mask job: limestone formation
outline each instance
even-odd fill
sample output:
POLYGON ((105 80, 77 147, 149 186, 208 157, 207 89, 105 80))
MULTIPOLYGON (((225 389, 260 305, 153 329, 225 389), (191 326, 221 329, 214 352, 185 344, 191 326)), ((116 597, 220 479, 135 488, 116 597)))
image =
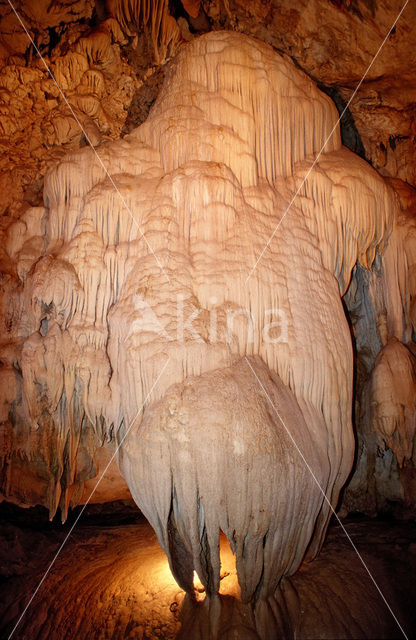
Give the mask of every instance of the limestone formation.
MULTIPOLYGON (((219 530, 224 531, 235 553, 243 600, 256 602, 256 626, 262 638, 268 637, 274 616, 267 602, 282 578, 295 572, 306 555, 311 560, 319 550, 331 515, 353 463, 354 441, 351 420, 353 362, 350 332, 341 301, 356 263, 368 269, 388 245, 383 260, 394 250, 398 215, 394 192, 370 166, 342 146, 334 104, 293 63, 259 41, 229 32, 217 32, 200 37, 180 50, 147 121, 122 140, 102 142, 97 149, 73 151, 45 176, 44 206, 30 209, 8 228, 5 248, 9 266, 3 281, 3 324, 8 331, 2 354, 5 395, 2 400, 5 495, 22 503, 43 502, 52 514, 82 500, 84 482, 95 475, 94 461, 98 448, 119 446, 118 462, 134 498, 155 529, 178 583, 192 595, 195 569, 213 603, 212 618, 215 622, 215 597, 219 583, 219 530), (18 479, 30 472, 35 476, 30 483, 18 479)), ((399 416, 401 403, 410 401, 408 396, 394 395, 395 414, 387 419, 382 399, 375 419, 385 434, 399 433, 407 457, 414 425, 407 413, 399 416)), ((413 378, 409 357, 399 356, 410 382, 413 378)), ((381 355, 372 379, 378 391, 377 372, 385 361, 381 355)), ((100 86, 99 74, 90 74, 88 81, 100 86)))
POLYGON ((414 465, 415 461, 414 444, 416 405, 416 349, 415 341, 416 321, 415 310, 416 288, 416 203, 414 189, 397 181, 393 181, 400 205, 396 211, 392 232, 383 255, 377 258, 374 269, 369 273, 357 267, 346 300, 352 318, 358 356, 357 395, 358 402, 356 419, 359 428, 358 469, 346 493, 346 509, 359 509, 373 514, 380 510, 397 510, 400 504, 405 506, 405 512, 411 513, 415 507, 414 465))

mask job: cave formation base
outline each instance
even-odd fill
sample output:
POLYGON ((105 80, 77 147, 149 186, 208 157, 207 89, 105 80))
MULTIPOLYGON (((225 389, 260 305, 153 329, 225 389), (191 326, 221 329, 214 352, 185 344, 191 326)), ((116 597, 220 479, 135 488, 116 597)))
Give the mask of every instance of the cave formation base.
MULTIPOLYGON (((124 514, 107 506, 96 515, 91 507, 77 526, 27 611, 14 635, 15 640, 60 640, 64 638, 129 640, 208 639, 207 607, 202 585, 196 580, 198 603, 190 603, 174 581, 165 556, 152 529, 145 519, 131 510, 124 514)), ((287 581, 283 591, 292 627, 286 629, 286 636, 309 640, 320 638, 368 638, 391 639, 403 636, 340 527, 335 525, 330 527, 327 540, 318 560, 304 566, 287 581)), ((28 511, 3 506, 1 512, 1 583, 0 636, 7 637, 71 526, 69 521, 63 529, 59 523, 48 523, 45 511, 36 519, 37 509, 28 511), (14 563, 7 562, 13 551, 14 563)), ((344 520, 347 531, 359 548, 366 563, 407 633, 416 628, 416 616, 412 606, 416 593, 413 579, 416 569, 416 524, 370 520, 362 517, 344 520)), ((219 638, 256 639, 251 606, 241 604, 234 560, 226 539, 221 536, 221 561, 219 638)))

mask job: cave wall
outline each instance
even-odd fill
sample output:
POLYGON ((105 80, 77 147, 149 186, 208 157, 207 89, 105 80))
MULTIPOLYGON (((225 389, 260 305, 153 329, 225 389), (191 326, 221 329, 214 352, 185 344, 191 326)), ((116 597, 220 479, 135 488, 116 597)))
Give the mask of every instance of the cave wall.
MULTIPOLYGON (((59 283, 66 266, 50 259, 45 251, 45 229, 44 177, 59 160, 66 169, 65 155, 89 144, 107 146, 111 140, 119 140, 116 153, 121 165, 130 149, 121 139, 144 121, 177 52, 206 30, 231 30, 252 35, 287 55, 334 99, 339 110, 344 107, 402 7, 396 2, 299 2, 295 9, 287 2, 250 3, 217 1, 197 3, 154 3, 153 13, 149 3, 93 2, 56 2, 51 10, 45 3, 19 2, 15 6, 65 94, 66 101, 42 65, 7 2, 1 4, 0 42, 1 130, 1 166, 2 365, 2 495, 21 504, 46 503, 53 513, 58 504, 63 509, 86 499, 85 487, 105 467, 114 447, 113 434, 100 430, 84 409, 77 409, 71 419, 75 426, 70 440, 61 437, 59 425, 42 413, 42 384, 22 392, 22 352, 28 373, 37 348, 46 340, 60 342, 59 328, 49 326, 47 294, 51 276, 59 283), (24 288, 40 255, 44 256, 38 266, 35 285, 42 301, 27 317, 24 288), (40 429, 33 422, 28 434, 28 417, 37 411, 25 405, 24 397, 31 397, 50 426, 40 429), (24 346, 35 326, 38 337, 24 346), (89 139, 81 132, 77 119, 82 125, 89 139)), ((414 438, 414 244, 415 180, 414 83, 409 62, 414 54, 414 6, 408 4, 342 119, 342 141, 374 166, 383 176, 390 177, 399 202, 391 241, 384 255, 377 258, 372 273, 357 266, 346 299, 356 343, 355 423, 357 434, 356 474, 345 493, 344 506, 347 510, 414 512, 413 442, 414 438)), ((126 496, 128 490, 114 466, 94 495, 97 500, 126 496)), ((92 156, 86 149, 79 157, 79 172, 88 174, 92 156)), ((72 273, 74 302, 81 292, 72 273)), ((98 246, 95 255, 97 273, 102 257, 98 246)), ((89 249, 78 247, 90 264, 89 249)), ((52 190, 51 172, 45 193, 52 190)), ((67 306, 63 287, 58 293, 67 306)))

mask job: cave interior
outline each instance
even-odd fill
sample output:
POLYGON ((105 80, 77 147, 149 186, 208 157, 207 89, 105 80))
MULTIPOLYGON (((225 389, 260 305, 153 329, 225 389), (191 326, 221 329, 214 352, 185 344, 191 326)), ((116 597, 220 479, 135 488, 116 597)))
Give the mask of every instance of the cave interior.
POLYGON ((0 636, 24 640, 226 640, 411 639, 416 633, 416 210, 416 33, 416 4, 411 0, 252 0, 0 0, 0 636))

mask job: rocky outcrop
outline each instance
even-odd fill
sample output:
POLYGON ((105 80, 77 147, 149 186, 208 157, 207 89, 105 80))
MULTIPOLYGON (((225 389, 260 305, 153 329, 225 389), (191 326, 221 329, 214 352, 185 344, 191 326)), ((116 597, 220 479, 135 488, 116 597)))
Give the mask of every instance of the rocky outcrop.
POLYGON ((415 186, 416 147, 415 142, 415 82, 411 72, 416 44, 413 26, 416 16, 415 5, 397 0, 390 2, 383 0, 364 2, 357 0, 317 0, 313 2, 301 0, 294 5, 283 0, 246 3, 242 0, 213 0, 207 3, 207 10, 216 25, 223 25, 256 36, 291 56, 301 68, 338 98, 340 112, 354 94, 357 84, 362 83, 349 106, 352 119, 345 115, 343 143, 357 145, 355 139, 358 133, 366 158, 384 175, 401 179, 415 186))
POLYGON ((416 351, 415 338, 416 318, 415 314, 416 222, 415 194, 412 188, 395 180, 394 184, 400 203, 389 242, 382 256, 378 258, 372 272, 366 272, 357 267, 346 300, 352 319, 358 355, 357 385, 357 418, 359 441, 357 470, 345 495, 345 507, 350 510, 357 509, 374 514, 381 511, 393 511, 396 515, 413 513, 415 507, 414 476, 415 456, 414 451, 416 404, 416 351))

